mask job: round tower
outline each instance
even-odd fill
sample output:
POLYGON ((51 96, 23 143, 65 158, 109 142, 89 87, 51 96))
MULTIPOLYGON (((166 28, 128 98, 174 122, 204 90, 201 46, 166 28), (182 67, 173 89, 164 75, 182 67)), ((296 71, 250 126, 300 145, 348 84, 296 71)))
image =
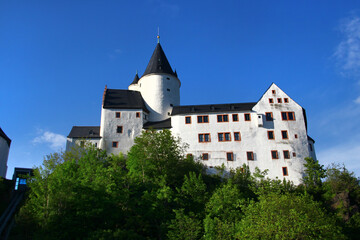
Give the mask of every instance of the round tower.
POLYGON ((142 77, 139 79, 137 75, 132 83, 129 87, 129 90, 139 91, 141 94, 147 107, 150 112, 149 117, 149 121, 160 121, 168 119, 172 111, 173 106, 177 106, 180 105, 180 89, 181 83, 177 76, 176 70, 174 73, 171 67, 159 42, 158 42, 156 47, 145 71, 142 77))

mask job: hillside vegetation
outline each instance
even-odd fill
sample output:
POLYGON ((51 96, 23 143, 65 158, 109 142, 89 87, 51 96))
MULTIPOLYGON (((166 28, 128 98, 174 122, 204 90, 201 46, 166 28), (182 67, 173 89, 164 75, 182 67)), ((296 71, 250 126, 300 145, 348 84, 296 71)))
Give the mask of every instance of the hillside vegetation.
POLYGON ((35 170, 35 176, 29 180, 30 189, 25 203, 16 217, 16 225, 10 239, 215 239, 356 239, 360 234, 360 216, 359 212, 360 194, 359 180, 343 166, 332 165, 326 169, 311 158, 306 159, 307 170, 301 186, 294 186, 291 182, 279 180, 269 180, 266 176, 266 171, 255 170, 252 174, 245 165, 228 173, 220 167, 216 175, 208 175, 203 165, 186 156, 186 147, 168 131, 147 131, 137 138, 127 157, 121 156, 107 155, 106 152, 90 146, 63 153, 55 153, 47 156, 42 165, 35 170))

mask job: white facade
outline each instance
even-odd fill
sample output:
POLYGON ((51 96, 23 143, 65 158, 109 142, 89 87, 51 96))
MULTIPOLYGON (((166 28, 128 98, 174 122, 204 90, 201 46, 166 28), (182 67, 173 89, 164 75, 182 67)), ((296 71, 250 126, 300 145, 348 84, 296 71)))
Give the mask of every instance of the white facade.
POLYGON ((6 178, 7 168, 7 164, 11 141, 0 128, 0 177, 6 178))
MULTIPOLYGON (((134 143, 134 139, 141 134, 142 130, 152 124, 159 123, 155 129, 169 128, 175 136, 181 137, 182 141, 189 144, 188 153, 193 155, 194 159, 202 162, 210 168, 223 165, 228 169, 242 167, 244 163, 253 171, 257 167, 263 170, 268 169, 268 176, 273 179, 277 178, 290 180, 299 185, 304 172, 304 158, 309 157, 316 158, 313 140, 308 136, 305 110, 292 99, 275 84, 271 85, 258 102, 254 103, 246 103, 184 106, 180 106, 180 81, 169 65, 161 47, 157 47, 146 71, 153 71, 140 78, 136 75, 134 82, 128 87, 130 91, 105 89, 101 117, 101 122, 98 145, 101 149, 105 149, 110 154, 126 153, 134 143), (160 66, 165 66, 168 72, 156 72, 156 61, 166 63, 160 66), (135 92, 140 95, 133 97, 135 92), (139 105, 142 100, 143 106, 139 105)), ((70 144, 73 138, 69 138, 70 144)))

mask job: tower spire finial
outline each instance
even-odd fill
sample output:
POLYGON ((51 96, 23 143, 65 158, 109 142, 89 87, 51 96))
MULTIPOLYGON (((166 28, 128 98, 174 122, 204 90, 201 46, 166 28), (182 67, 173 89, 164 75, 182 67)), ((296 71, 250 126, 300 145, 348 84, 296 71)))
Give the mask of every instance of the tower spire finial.
POLYGON ((160 39, 159 26, 158 29, 158 33, 157 38, 157 42, 160 43, 160 39))

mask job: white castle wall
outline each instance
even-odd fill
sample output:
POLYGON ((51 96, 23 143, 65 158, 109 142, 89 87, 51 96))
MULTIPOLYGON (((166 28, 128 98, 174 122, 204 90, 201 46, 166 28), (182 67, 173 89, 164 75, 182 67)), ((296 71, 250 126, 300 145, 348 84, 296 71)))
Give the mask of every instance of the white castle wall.
POLYGON ((118 154, 122 151, 125 155, 134 143, 134 139, 141 133, 144 121, 144 112, 140 109, 106 109, 102 108, 101 119, 100 136, 102 137, 100 141, 100 147, 105 150, 109 153, 118 154), (117 126, 123 126, 123 133, 117 133, 117 126), (119 143, 117 147, 113 147, 112 144, 114 141, 119 143), (116 118, 116 112, 120 112, 120 118, 116 118), (140 112, 140 118, 135 117, 137 112, 140 112))
POLYGON ((1 177, 5 178, 6 176, 7 169, 7 165, 9 150, 9 146, 6 140, 1 137, 0 138, 0 177, 1 177))
POLYGON ((140 91, 143 98, 145 102, 146 106, 150 112, 149 121, 161 121, 169 118, 172 110, 172 106, 170 105, 176 106, 180 105, 180 83, 179 79, 174 76, 167 74, 149 74, 142 77, 138 82, 137 86, 130 85, 128 89, 140 91))
POLYGON ((66 146, 66 151, 68 151, 72 148, 77 145, 77 146, 81 146, 83 143, 83 142, 87 144, 91 144, 95 146, 96 147, 100 147, 100 139, 98 138, 69 138, 68 136, 66 146))

